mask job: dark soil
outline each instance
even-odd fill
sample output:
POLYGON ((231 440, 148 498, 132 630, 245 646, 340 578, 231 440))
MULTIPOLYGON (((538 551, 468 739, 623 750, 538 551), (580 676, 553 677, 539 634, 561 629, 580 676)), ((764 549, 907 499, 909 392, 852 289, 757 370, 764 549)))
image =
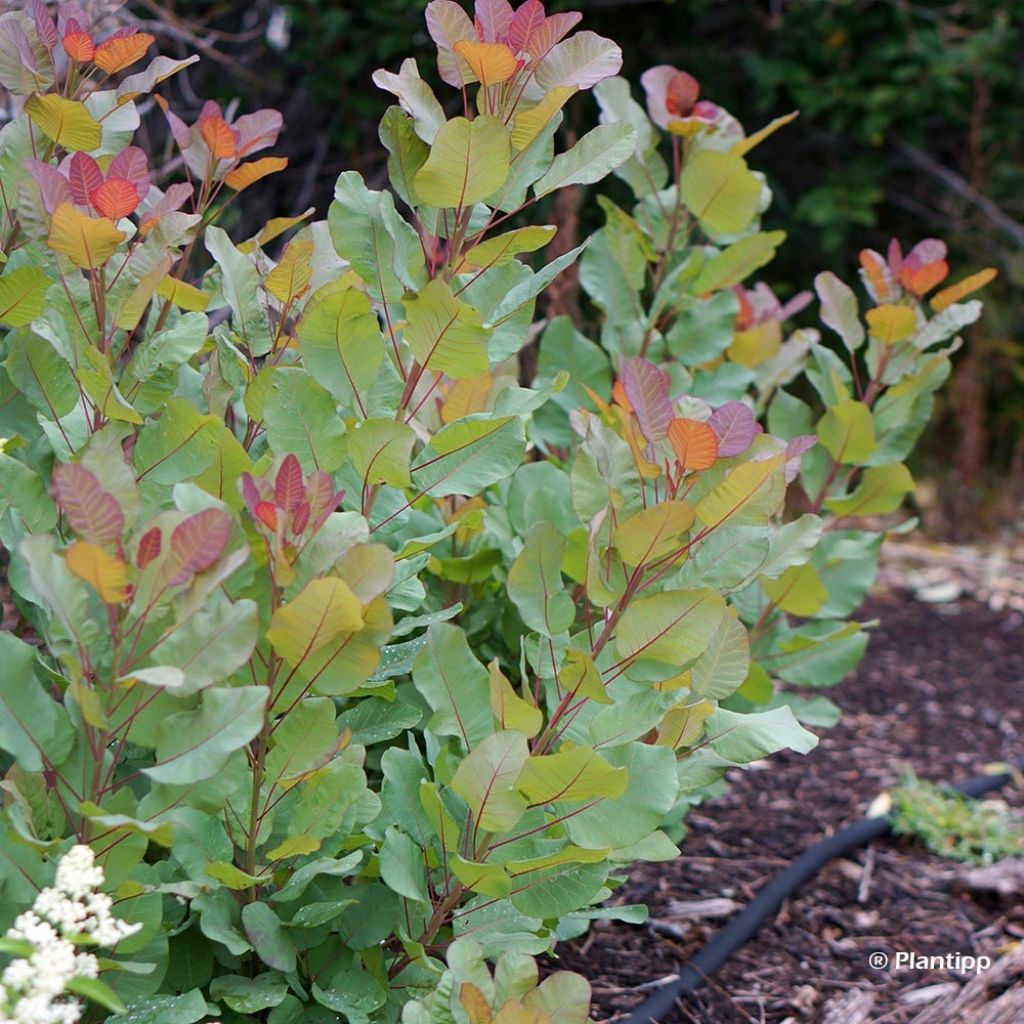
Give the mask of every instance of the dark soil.
MULTIPOLYGON (((584 938, 559 949, 561 967, 580 971, 593 982, 595 1021, 622 1019, 651 991, 635 989, 671 975, 707 941, 724 919, 682 917, 673 902, 725 897, 744 905, 770 877, 812 844, 863 815, 871 801, 910 767, 922 778, 950 782, 981 773, 987 763, 1024 755, 1024 620, 1018 613, 997 613, 970 601, 934 607, 895 596, 874 597, 861 617, 881 619, 866 657, 856 674, 829 694, 843 709, 843 718, 809 755, 778 754, 767 770, 736 771, 728 794, 692 812, 680 859, 672 863, 638 866, 615 902, 646 902, 652 919, 645 927, 602 922, 584 938)), ((713 1024, 820 1024, 828 1003, 852 988, 873 988, 877 997, 870 1021, 904 1024, 923 1009, 910 993, 927 986, 964 980, 946 971, 873 971, 867 963, 871 951, 909 951, 929 955, 982 953, 993 956, 1024 936, 1024 906, 980 902, 951 883, 957 863, 934 856, 909 840, 885 839, 828 866, 783 907, 699 994, 660 1024, 697 1021, 713 1024)), ((1024 805, 1024 791, 1016 786, 999 794, 1011 804, 1024 805)))

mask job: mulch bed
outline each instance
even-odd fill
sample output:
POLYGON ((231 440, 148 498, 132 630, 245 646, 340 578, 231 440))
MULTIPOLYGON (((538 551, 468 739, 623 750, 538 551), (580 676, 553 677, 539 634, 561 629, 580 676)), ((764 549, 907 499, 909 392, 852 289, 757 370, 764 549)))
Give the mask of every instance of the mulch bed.
MULTIPOLYGON (((645 902, 653 920, 643 927, 601 922, 584 938, 559 948, 559 966, 581 972, 593 982, 595 1021, 623 1020, 659 980, 671 975, 707 941, 724 919, 682 917, 677 902, 720 898, 744 905, 771 876, 816 841, 862 816, 872 800, 911 766, 921 778, 951 782, 980 773, 987 763, 1024 754, 1024 619, 1018 611, 997 612, 971 600, 930 606, 893 593, 872 598, 861 617, 881 619, 862 667, 829 695, 843 708, 843 718, 808 756, 778 754, 767 770, 736 771, 728 794, 692 812, 679 861, 637 867, 614 902, 645 902)), ((951 884, 956 865, 902 839, 885 839, 827 866, 690 1002, 660 1024, 696 1021, 718 1024, 821 1024, 830 1005, 852 988, 871 988, 876 996, 871 1022, 906 1024, 933 998, 951 998, 963 976, 943 971, 874 972, 867 963, 871 951, 909 951, 929 955, 984 953, 993 957, 1024 936, 1024 905, 979 901, 951 884)), ((1024 790, 1011 786, 998 795, 1012 804, 1024 806, 1024 790)))

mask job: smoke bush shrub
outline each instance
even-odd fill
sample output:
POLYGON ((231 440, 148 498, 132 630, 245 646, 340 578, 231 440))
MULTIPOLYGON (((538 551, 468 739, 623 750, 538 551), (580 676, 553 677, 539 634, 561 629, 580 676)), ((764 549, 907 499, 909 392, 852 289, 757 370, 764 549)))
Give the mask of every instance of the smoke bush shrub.
MULTIPOLYGON (((17 622, 0 635, 3 787, 0 927, 33 902, 68 848, 91 847, 118 915, 130 925, 90 991, 135 1021, 314 1022, 586 1022, 589 986, 565 971, 539 981, 533 957, 602 917, 642 920, 643 907, 601 907, 631 861, 673 858, 680 813, 735 765, 816 743, 783 700, 764 707, 768 672, 785 679, 838 630, 851 585, 811 565, 825 545, 818 507, 790 523, 781 514, 796 474, 842 487, 868 455, 864 424, 894 392, 913 404, 901 339, 874 337, 873 393, 850 398, 847 371, 821 348, 807 375, 836 400, 817 430, 834 462, 801 464, 807 415, 796 399, 773 396, 765 433, 741 398, 753 384, 758 412, 801 361, 717 360, 722 349, 761 350, 732 336, 738 301, 730 289, 776 240, 749 231, 765 195, 738 153, 759 141, 695 103, 675 146, 678 197, 665 194, 651 126, 618 80, 619 48, 540 4, 479 0, 474 21, 452 0, 433 0, 426 12, 441 75, 463 112, 450 117, 411 59, 374 80, 398 99, 380 123, 393 191, 371 191, 356 173, 341 174, 326 221, 274 220, 254 237, 233 242, 217 222, 236 195, 285 164, 267 155, 283 125, 274 110, 230 117, 212 102, 188 125, 157 94, 178 157, 158 178, 134 138, 140 102, 193 60, 143 59, 154 40, 129 28, 102 31, 73 3, 53 14, 40 2, 0 17, 0 81, 24 106, 0 134, 0 340, 1 531, 17 622), (638 189, 648 225, 606 203, 610 223, 591 241, 533 269, 555 231, 518 215, 564 187, 595 183, 614 169, 638 189), (585 249, 583 281, 607 315, 603 338, 614 364, 564 320, 546 327, 538 381, 520 387, 517 354, 534 336, 534 300, 585 249), (565 103, 598 84, 603 121, 563 153, 555 145, 565 103), (832 595, 829 616, 796 628, 779 624, 810 572, 832 595), (688 242, 694 221, 724 250, 688 242)), ((919 308, 888 302, 890 333, 919 308)), ((838 535, 830 558, 845 557, 860 535, 838 535)), ((826 282, 846 332, 846 295, 826 282)), ((664 109, 680 115, 685 88, 664 109)))

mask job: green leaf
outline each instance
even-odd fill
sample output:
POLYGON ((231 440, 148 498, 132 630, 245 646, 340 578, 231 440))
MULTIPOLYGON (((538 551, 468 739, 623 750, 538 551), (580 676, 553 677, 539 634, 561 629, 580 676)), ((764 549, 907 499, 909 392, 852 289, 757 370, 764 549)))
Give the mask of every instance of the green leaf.
POLYGON ((582 801, 619 798, 625 791, 628 783, 628 773, 624 768, 612 766, 591 748, 579 746, 550 755, 530 756, 515 785, 529 799, 530 805, 541 805, 557 802, 582 801))
POLYGON ((420 240, 414 229, 397 214, 392 193, 388 191, 370 191, 357 172, 350 171, 340 174, 335 187, 334 199, 328 211, 329 230, 336 251, 364 281, 371 296, 388 304, 399 302, 406 290, 415 290, 426 282, 427 276, 420 240))
POLYGON ((656 561, 680 548, 682 534, 689 530, 694 521, 695 512, 692 506, 682 501, 666 501, 637 513, 620 523, 613 532, 612 543, 626 565, 635 567, 656 561))
POLYGON ((771 531, 767 558, 759 567, 760 575, 775 579, 792 565, 809 561, 822 535, 823 522, 819 516, 808 513, 771 531))
POLYGON ((837 516, 855 516, 884 515, 894 512, 901 506, 904 496, 914 490, 914 479, 904 464, 896 464, 869 468, 865 470, 856 489, 846 497, 828 499, 825 506, 837 516))
POLYGON ((138 478, 169 486, 195 477, 209 466, 217 455, 223 423, 214 416, 201 414, 190 400, 176 397, 168 401, 160 418, 147 424, 140 430, 134 452, 134 460, 138 478))
POLYGON ((335 706, 330 698, 309 698, 305 699, 276 724, 272 736, 272 743, 265 761, 265 783, 271 788, 288 785, 306 773, 323 765, 337 749, 339 742, 339 728, 335 720, 335 706))
POLYGON ((222 1001, 232 1010, 238 1013, 253 1014, 280 1004, 287 994, 288 986, 284 980, 271 974, 260 974, 253 978, 225 974, 217 976, 212 982, 210 988, 210 999, 222 1001))
POLYGON ((403 297, 407 318, 404 336, 417 360, 427 369, 437 370, 455 379, 473 378, 488 370, 487 340, 491 331, 483 327, 479 312, 471 306, 455 298, 448 283, 438 277, 417 293, 408 293, 403 297))
POLYGON ((669 591, 631 602, 620 620, 616 633, 616 649, 624 663, 640 657, 653 659, 674 665, 680 665, 699 656, 706 648, 726 613, 725 601, 709 588, 689 591, 669 591))
POLYGON ((818 738, 803 728, 788 707, 780 707, 767 712, 742 714, 718 708, 706 719, 705 728, 711 748, 720 755, 736 763, 749 763, 786 748, 805 754, 817 746, 818 738))
POLYGON ((293 665, 297 665, 319 648, 341 634, 359 631, 364 625, 362 606, 345 582, 335 577, 312 579, 298 595, 275 611, 266 637, 280 656, 293 665))
POLYGON ((744 159, 736 154, 703 148, 690 156, 685 163, 679 182, 680 195, 687 208, 709 234, 726 236, 738 234, 746 229, 756 216, 761 194, 761 183, 748 168, 744 159))
POLYGON ((514 316, 524 306, 535 298, 581 255, 589 243, 585 242, 549 263, 536 273, 529 276, 511 288, 497 306, 489 314, 486 326, 497 326, 514 316))
POLYGON ((304 365, 313 378, 341 402, 350 403, 374 383, 384 358, 385 344, 377 317, 371 310, 368 294, 340 281, 334 281, 318 289, 309 300, 298 323, 297 332, 304 365))
POLYGON ((511 880, 502 865, 495 863, 480 863, 467 860, 456 854, 448 858, 449 868, 458 880, 467 888, 482 895, 502 899, 507 898, 511 892, 511 880))
POLYGON ((243 927, 247 937, 261 960, 270 967, 287 974, 295 970, 296 950, 276 913, 267 903, 257 901, 244 906, 241 911, 243 927))
POLYGON ((4 480, 3 493, 0 497, 0 512, 8 503, 21 518, 30 532, 36 533, 53 530, 57 522, 57 509, 41 477, 22 462, 0 451, 0 479, 4 480))
POLYGON ((74 732, 65 710, 47 695, 34 672, 36 649, 17 638, 11 632, 3 631, 0 635, 0 656, 4 669, 0 676, 0 748, 15 757, 23 769, 32 772, 42 771, 45 763, 59 767, 72 749, 74 732))
MULTIPOLYGON (((415 58, 405 58, 397 74, 381 69, 373 72, 372 81, 380 88, 391 92, 400 99, 403 111, 409 115, 418 137, 428 144, 432 142, 438 131, 445 123, 444 111, 429 85, 420 77, 418 66, 415 58)), ((389 108, 382 123, 382 133, 389 113, 397 108, 389 108)))
POLYGON ((576 184, 591 184, 600 180, 633 156, 637 143, 637 134, 633 126, 624 122, 601 125, 586 133, 568 152, 556 155, 550 168, 533 186, 535 195, 539 198, 565 186, 576 184))
POLYGON ((205 231, 204 242, 207 249, 221 269, 220 289, 232 312, 232 325, 235 332, 253 355, 262 356, 270 352, 273 342, 267 311, 260 289, 260 277, 252 258, 236 249, 223 229, 211 224, 205 231))
POLYGON ((50 343, 23 329, 11 333, 5 367, 12 382, 29 401, 50 420, 57 420, 69 413, 79 401, 80 394, 75 379, 65 358, 56 351, 50 343))
POLYGON ((403 488, 411 485, 409 470, 412 448, 415 442, 415 436, 411 428, 402 422, 391 419, 370 419, 357 423, 348 436, 348 455, 354 468, 365 485, 385 483, 395 487, 403 488))
POLYGON ((746 627, 736 618, 726 615, 722 620, 704 651, 691 669, 691 692, 694 697, 720 700, 735 692, 743 683, 747 676, 750 664, 750 642, 746 627))
POLYGON ((437 498, 453 494, 477 494, 490 485, 512 474, 520 464, 525 447, 524 427, 521 418, 510 416, 494 418, 486 415, 475 415, 460 419, 443 427, 420 454, 412 470, 414 487, 437 498))
POLYGON ((817 435, 822 444, 832 457, 842 464, 854 464, 863 462, 875 449, 876 441, 871 411, 865 403, 850 399, 844 399, 829 407, 817 426, 817 435))
POLYGON ((460 764, 452 780, 452 789, 465 800, 479 828, 487 832, 507 832, 515 826, 526 811, 527 801, 516 789, 517 780, 529 756, 526 738, 521 732, 509 730, 496 732, 484 738, 460 764))
POLYGON ((379 858, 381 877, 386 885, 401 896, 422 904, 430 904, 426 873, 426 858, 423 850, 404 832, 390 825, 385 832, 384 842, 380 850, 379 858))
POLYGON ((531 528, 522 551, 510 567, 507 582, 507 592, 527 627, 545 636, 551 638, 569 629, 575 618, 575 605, 562 583, 561 568, 566 546, 566 540, 551 523, 539 522, 531 528))
POLYGON ((821 304, 820 315, 823 322, 839 335, 847 349, 852 352, 857 350, 865 341, 865 331, 859 316, 859 307, 855 293, 831 271, 820 273, 815 277, 814 286, 821 304))
POLYGON ((497 191, 509 176, 511 149, 508 130, 500 119, 482 114, 471 121, 463 117, 456 117, 441 125, 433 140, 428 158, 413 179, 415 189, 422 202, 438 208, 463 208, 482 201, 497 191))
POLYGON ((364 970, 343 972, 332 977, 333 986, 328 989, 322 989, 314 983, 312 987, 313 996, 319 1004, 337 1012, 344 1014, 349 1024, 362 1024, 369 1021, 369 1015, 384 1005, 387 998, 386 990, 370 973, 364 970))
POLYGON ((0 277, 0 323, 15 328, 28 324, 42 313, 45 295, 52 282, 40 268, 31 266, 23 266, 0 277))
POLYGON ((264 410, 269 442, 275 454, 294 453, 299 459, 305 474, 317 469, 330 473, 341 467, 345 457, 345 427, 331 395, 304 370, 297 368, 283 368, 274 373, 270 390, 266 397, 264 410))
POLYGON ((133 999, 129 1002, 126 1012, 118 1019, 118 1024, 195 1024, 208 1016, 206 999, 198 988, 180 995, 164 995, 133 999))
POLYGON ((241 748, 258 734, 263 724, 269 690, 264 686, 246 686, 234 688, 211 688, 203 691, 202 702, 198 709, 171 714, 161 723, 157 731, 156 764, 140 769, 157 783, 190 784, 211 777, 221 770, 232 752, 241 748))
POLYGON ((733 244, 704 264, 691 287, 694 294, 703 294, 729 288, 743 281, 758 269, 768 264, 774 258, 777 247, 785 241, 786 234, 783 230, 750 235, 733 244))
POLYGON ((417 656, 413 668, 413 683, 434 712, 427 726, 436 735, 460 737, 466 749, 470 749, 493 731, 487 671, 470 650, 463 631, 452 625, 442 623, 433 625, 427 630, 426 645, 417 656))
POLYGON ((227 888, 233 891, 246 891, 271 880, 271 874, 265 873, 254 875, 248 873, 228 862, 215 861, 207 864, 204 869, 204 873, 210 877, 220 882, 227 888))
POLYGON ((545 978, 539 987, 527 993, 523 999, 523 1005, 529 1009, 546 1014, 552 1022, 556 1021, 560 1024, 587 1024, 589 1017, 591 998, 591 986, 583 976, 569 971, 558 971, 545 978))
POLYGON ((175 689, 176 696, 185 696, 227 679, 249 660, 258 638, 259 628, 258 606, 253 600, 244 599, 234 603, 222 602, 211 608, 201 610, 152 649, 147 661, 150 665, 176 667, 184 672, 184 683, 175 689))
POLYGON ((115 1014, 123 1014, 127 1012, 126 1007, 116 993, 104 982, 97 978, 80 976, 70 979, 65 985, 65 990, 74 994, 88 999, 115 1014))

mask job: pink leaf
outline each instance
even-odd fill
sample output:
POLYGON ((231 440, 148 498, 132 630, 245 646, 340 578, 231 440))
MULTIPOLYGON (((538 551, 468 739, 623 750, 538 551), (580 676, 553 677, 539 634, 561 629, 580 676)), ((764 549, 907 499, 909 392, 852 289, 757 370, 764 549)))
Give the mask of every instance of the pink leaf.
POLYGON ((529 44, 529 52, 533 58, 544 58, 582 19, 582 14, 578 12, 566 12, 552 15, 546 18, 543 25, 535 30, 529 44))
POLYGON ((310 517, 313 521, 312 526, 314 531, 320 528, 329 516, 337 507, 344 496, 344 491, 335 492, 332 480, 329 475, 321 471, 312 472, 307 484, 306 499, 310 506, 310 517))
POLYGON ((799 473, 800 469, 802 456, 816 445, 818 440, 816 435, 799 435, 788 442, 784 453, 786 461, 784 471, 786 483, 792 482, 799 473))
POLYGON ((76 152, 71 156, 68 166, 68 175, 72 197, 75 204, 86 207, 90 205, 90 195, 102 184, 104 179, 102 171, 96 161, 90 156, 82 152, 76 152))
POLYGON ((283 117, 279 111, 267 108, 238 118, 231 127, 237 134, 237 156, 240 158, 274 145, 283 127, 283 117))
POLYGON ((194 574, 210 567, 219 559, 230 536, 232 522, 229 514, 217 508, 210 508, 191 515, 176 527, 171 536, 167 570, 171 574, 170 585, 177 585, 188 582, 194 574))
POLYGON ((128 181, 134 186, 140 197, 144 197, 149 189, 151 181, 147 158, 145 152, 138 147, 129 146, 115 156, 108 168, 108 177, 119 177, 128 181))
MULTIPOLYGON (((459 87, 464 84, 463 73, 466 65, 454 55, 454 44, 462 40, 476 41, 476 32, 473 24, 466 12, 455 0, 432 0, 427 6, 425 15, 428 32, 438 48, 438 67, 441 77, 447 84, 459 87)), ((475 80, 470 76, 469 81, 475 80)))
POLYGON ((59 464, 53 471, 51 493, 75 532, 91 542, 102 546, 115 543, 120 540, 125 524, 123 511, 116 498, 104 489, 95 474, 77 463, 59 464))
POLYGON ((256 482, 251 474, 244 471, 241 475, 241 492, 246 506, 251 515, 255 516, 255 510, 257 505, 263 500, 256 482))
POLYGON ((666 438, 668 425, 672 421, 674 414, 669 395, 669 379, 667 374, 646 360, 636 358, 626 360, 623 364, 621 378, 624 389, 646 439, 652 443, 666 438))
POLYGON ((915 271, 925 266, 944 260, 947 254, 947 248, 945 243, 938 239, 925 239, 914 246, 904 259, 904 266, 911 271, 915 271))
POLYGON ((190 129, 181 118, 170 110, 166 100, 157 94, 154 98, 162 110, 164 114, 176 143, 181 151, 191 148, 192 136, 190 129))
POLYGON ((292 523, 292 534, 297 537, 303 533, 309 521, 311 509, 309 503, 305 501, 301 501, 295 511, 292 523))
POLYGON ((73 2, 61 2, 58 7, 58 14, 57 21, 58 33, 62 38, 69 30, 69 25, 73 22, 83 26, 89 26, 90 20, 82 6, 73 2))
POLYGON ((740 454, 749 448, 757 432, 757 426, 752 412, 743 402, 733 401, 725 404, 715 411, 707 422, 718 438, 718 452, 721 457, 728 457, 740 454))
POLYGON ((136 562, 139 569, 143 569, 150 563, 159 556, 162 548, 162 534, 159 527, 153 527, 140 538, 136 558, 136 562))
POLYGON ((537 30, 544 24, 546 16, 544 5, 540 0, 526 0, 515 12, 508 28, 508 44, 515 53, 527 51, 532 37, 537 30))
POLYGON ((648 113, 652 121, 659 126, 667 129, 670 122, 675 119, 668 111, 667 102, 668 88, 671 81, 678 72, 675 67, 668 65, 659 65, 646 70, 639 79, 646 95, 648 113))
POLYGON ((890 269, 894 276, 898 278, 901 272, 904 258, 901 245, 898 239, 894 238, 890 240, 887 253, 887 259, 890 269))
POLYGON ((39 187, 43 204, 47 212, 52 214, 61 203, 72 201, 72 194, 68 181, 55 166, 33 159, 27 159, 24 164, 39 187))
POLYGON ((274 500, 276 505, 285 512, 292 512, 297 508, 303 497, 304 485, 302 470, 298 458, 293 454, 289 454, 284 459, 278 471, 275 484, 275 493, 274 500))
POLYGON ((475 25, 477 33, 481 41, 491 43, 504 43, 507 39, 509 28, 513 18, 513 10, 508 0, 476 0, 474 9, 475 13, 475 25))
POLYGON ((163 217, 178 210, 193 193, 193 186, 189 183, 177 183, 169 186, 163 197, 147 210, 141 220, 141 224, 155 223, 163 217))
POLYGON ((32 0, 31 6, 37 34, 40 40, 47 49, 52 51, 57 41, 57 31, 55 23, 48 11, 46 4, 40 0, 32 0))

